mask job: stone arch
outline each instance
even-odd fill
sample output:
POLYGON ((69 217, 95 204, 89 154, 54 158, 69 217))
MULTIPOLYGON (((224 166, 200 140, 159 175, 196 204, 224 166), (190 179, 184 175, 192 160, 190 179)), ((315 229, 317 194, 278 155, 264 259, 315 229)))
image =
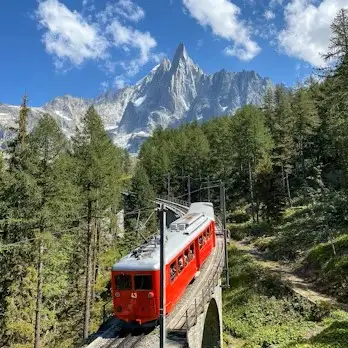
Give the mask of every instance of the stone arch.
POLYGON ((207 311, 204 325, 202 343, 201 348, 221 348, 220 335, 220 323, 219 312, 216 300, 212 298, 209 304, 207 311))

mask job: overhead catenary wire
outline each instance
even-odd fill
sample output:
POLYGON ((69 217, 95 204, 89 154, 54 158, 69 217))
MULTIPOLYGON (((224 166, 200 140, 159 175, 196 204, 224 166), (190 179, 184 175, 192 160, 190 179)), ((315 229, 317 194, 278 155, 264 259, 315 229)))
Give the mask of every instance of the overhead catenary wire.
MULTIPOLYGON (((37 236, 39 237, 35 237, 20 241, 6 244, 1 244, 0 242, 0 252, 7 249, 12 248, 21 247, 22 245, 29 244, 35 241, 41 240, 43 236, 37 236)), ((150 218, 153 214, 158 208, 154 205, 147 207, 139 209, 134 210, 130 212, 125 213, 124 215, 134 215, 139 213, 140 212, 145 212, 152 211, 150 218)), ((66 232, 68 232, 74 230, 80 230, 82 226, 75 226, 77 227, 73 227, 66 229, 61 230, 54 232, 50 232, 51 237, 52 236, 57 236, 61 235, 66 232)), ((29 229, 32 230, 36 230, 39 228, 35 227, 33 227, 29 229)), ((0 221, 1 222, 6 222, 6 220, 4 219, 0 221)), ((85 217, 82 216, 78 218, 77 219, 81 219, 85 217)), ((72 220, 71 223, 76 221, 76 220, 72 220)), ((103 217, 99 217, 97 218, 101 218, 103 217)), ((148 222, 147 220, 146 223, 148 222)), ((47 230, 49 229, 48 227, 47 230)))

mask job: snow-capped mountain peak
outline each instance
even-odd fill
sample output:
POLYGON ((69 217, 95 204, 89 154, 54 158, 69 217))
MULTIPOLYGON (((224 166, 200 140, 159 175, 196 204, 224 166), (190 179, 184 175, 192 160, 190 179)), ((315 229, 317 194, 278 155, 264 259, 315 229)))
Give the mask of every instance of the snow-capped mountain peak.
MULTIPOLYGON (((172 60, 164 59, 145 76, 134 85, 118 90, 110 90, 93 99, 78 98, 68 95, 57 97, 40 108, 32 108, 28 128, 32 128, 40 116, 47 111, 55 118, 69 137, 80 124, 87 109, 90 105, 94 105, 104 122, 106 128, 115 143, 127 148, 132 152, 137 152, 142 141, 158 126, 167 127, 173 127, 183 122, 188 122, 194 120, 202 121, 223 114, 233 113, 236 109, 246 104, 261 104, 263 97, 270 82, 253 71, 229 72, 223 69, 216 73, 210 75, 206 74, 193 61, 189 56, 184 45, 180 43, 172 60)), ((8 129, 14 125, 20 107, 0 104, 0 138, 2 142, 10 136, 8 129)))

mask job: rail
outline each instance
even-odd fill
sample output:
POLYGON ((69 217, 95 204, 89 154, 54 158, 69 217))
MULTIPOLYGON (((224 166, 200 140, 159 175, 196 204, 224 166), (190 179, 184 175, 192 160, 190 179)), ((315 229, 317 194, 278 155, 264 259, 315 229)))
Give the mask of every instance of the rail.
POLYGON ((189 207, 191 203, 187 201, 183 200, 177 198, 164 195, 159 195, 158 198, 164 200, 165 200, 171 203, 177 203, 175 204, 181 205, 187 208, 188 207, 189 207))
POLYGON ((169 199, 167 196, 160 196, 156 198, 156 203, 159 204, 163 204, 177 215, 181 217, 186 214, 189 208, 190 203, 186 202, 187 201, 177 200, 173 199, 173 202, 170 197, 169 199))

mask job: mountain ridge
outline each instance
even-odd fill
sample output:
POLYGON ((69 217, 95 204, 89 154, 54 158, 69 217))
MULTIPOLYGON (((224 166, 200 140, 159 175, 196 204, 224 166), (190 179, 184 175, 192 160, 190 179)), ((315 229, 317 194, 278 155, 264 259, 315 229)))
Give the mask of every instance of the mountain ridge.
MULTIPOLYGON (((29 120, 29 130, 33 127, 42 114, 46 112, 50 113, 58 122, 67 136, 73 135, 76 128, 80 126, 83 117, 89 105, 94 105, 101 117, 108 132, 114 143, 127 149, 131 152, 137 152, 143 140, 150 135, 156 127, 174 127, 179 124, 196 120, 200 122, 215 116, 234 113, 236 109, 248 104, 261 104, 267 88, 272 82, 268 79, 262 77, 254 71, 233 72, 222 69, 212 74, 207 74, 190 58, 184 45, 180 43, 171 61, 165 58, 146 75, 135 84, 118 90, 109 90, 94 98, 87 99, 73 96, 69 94, 56 97, 42 106, 31 108, 29 120)), ((9 128, 13 127, 18 116, 19 106, 9 105, 0 103, 0 144, 5 142, 10 135, 9 128)))

